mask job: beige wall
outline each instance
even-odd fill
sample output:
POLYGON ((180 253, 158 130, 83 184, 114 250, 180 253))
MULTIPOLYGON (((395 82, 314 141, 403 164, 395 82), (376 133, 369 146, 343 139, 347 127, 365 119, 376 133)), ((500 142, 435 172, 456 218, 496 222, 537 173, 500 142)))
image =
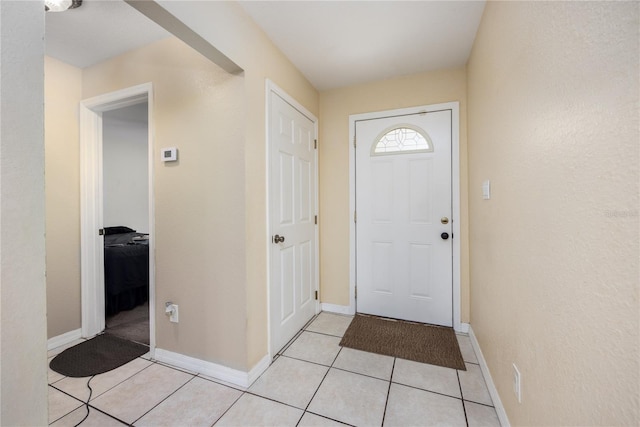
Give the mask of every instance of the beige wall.
POLYGON ((78 104, 82 98, 82 70, 49 57, 45 57, 45 144, 46 210, 47 322, 48 337, 52 337, 81 328, 80 283, 80 239, 79 146, 78 104))
POLYGON ((469 183, 471 262, 471 322, 512 425, 637 425, 640 418, 639 399, 639 185, 639 24, 638 3, 578 2, 488 2, 468 66, 469 183), (512 362, 518 366, 522 376, 522 403, 516 402, 511 384, 512 362), (481 183, 490 178, 493 198, 487 201, 481 199, 481 183))
POLYGON ((424 73, 372 83, 325 91, 320 94, 319 174, 320 180, 320 262, 321 302, 349 306, 349 228, 352 215, 349 210, 349 124, 349 115, 454 101, 460 102, 460 127, 461 249, 461 322, 469 322, 468 248, 467 191, 466 72, 463 68, 424 73))
POLYGON ((246 346, 244 341, 232 338, 246 336, 245 309, 245 204, 243 190, 245 183, 242 122, 245 112, 242 77, 230 75, 177 39, 169 38, 85 69, 83 73, 83 99, 147 82, 153 82, 154 96, 151 129, 154 134, 154 159, 156 262, 156 347, 239 369, 246 368, 246 346), (179 163, 162 163, 158 154, 161 148, 175 146, 179 149, 179 163), (172 301, 180 306, 180 324, 170 323, 164 313, 165 301, 172 301))
POLYGON ((268 240, 266 220, 267 205, 265 185, 266 173, 265 98, 265 79, 269 78, 316 116, 319 112, 317 92, 304 77, 275 46, 236 2, 180 2, 160 0, 160 4, 244 69, 244 97, 246 105, 246 115, 242 124, 245 134, 244 147, 245 185, 244 190, 246 227, 244 236, 246 253, 246 343, 248 350, 247 366, 252 367, 266 354, 268 341, 267 304, 267 246, 268 240))
POLYGON ((45 216, 43 115, 44 87, 43 81, 44 31, 44 11, 40 2, 2 1, 0 5, 0 170, 0 355, 0 426, 47 426, 46 303, 45 280, 45 216))

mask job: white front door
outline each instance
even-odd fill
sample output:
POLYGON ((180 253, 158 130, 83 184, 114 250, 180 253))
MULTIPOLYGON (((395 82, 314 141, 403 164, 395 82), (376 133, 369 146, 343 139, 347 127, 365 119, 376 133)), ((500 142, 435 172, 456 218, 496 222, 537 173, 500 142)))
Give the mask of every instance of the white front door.
POLYGON ((317 286, 316 246, 317 242, 315 218, 316 212, 316 177, 315 119, 311 119, 274 92, 270 91, 268 129, 270 141, 270 165, 269 208, 271 237, 270 252, 270 312, 271 350, 273 355, 284 346, 316 313, 315 293, 317 286))
POLYGON ((451 110, 356 121, 356 236, 357 312, 453 327, 452 298, 452 204, 451 181, 452 125, 451 110))

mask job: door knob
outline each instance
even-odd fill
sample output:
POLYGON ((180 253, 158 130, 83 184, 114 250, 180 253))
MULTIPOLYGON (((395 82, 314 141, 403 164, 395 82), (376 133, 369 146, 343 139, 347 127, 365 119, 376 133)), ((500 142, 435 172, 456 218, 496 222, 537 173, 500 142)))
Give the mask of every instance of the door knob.
POLYGON ((285 237, 283 236, 275 235, 273 240, 274 240, 275 243, 281 243, 285 241, 285 237))
POLYGON ((447 232, 443 232, 442 234, 441 232, 441 237, 443 240, 447 240, 449 238, 449 234, 447 232))

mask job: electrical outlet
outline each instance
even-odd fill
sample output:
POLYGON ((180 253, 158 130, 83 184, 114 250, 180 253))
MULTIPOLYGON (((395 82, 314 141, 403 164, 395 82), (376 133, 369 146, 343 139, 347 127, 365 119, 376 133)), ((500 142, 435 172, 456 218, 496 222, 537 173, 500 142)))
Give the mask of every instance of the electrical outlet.
POLYGON ((521 403, 521 376, 520 372, 515 364, 512 364, 513 370, 513 390, 519 403, 521 403))
POLYGON ((173 309, 170 315, 170 322, 177 323, 179 322, 179 308, 177 304, 173 304, 172 307, 173 309))

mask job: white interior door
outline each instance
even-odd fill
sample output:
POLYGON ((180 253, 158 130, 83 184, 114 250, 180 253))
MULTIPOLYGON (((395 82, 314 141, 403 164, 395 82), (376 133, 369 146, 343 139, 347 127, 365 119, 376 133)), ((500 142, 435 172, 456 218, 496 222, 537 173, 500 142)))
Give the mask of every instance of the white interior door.
POLYGON ((440 111, 360 121, 356 122, 356 237, 357 311, 375 315, 453 327, 452 298, 452 208, 451 179, 452 117, 451 110, 440 111))
POLYGON ((270 314, 271 350, 273 354, 282 348, 316 313, 317 265, 317 243, 315 217, 316 213, 316 177, 315 119, 311 119, 274 92, 270 91, 269 112, 270 170, 269 208, 271 237, 270 252, 270 314))

